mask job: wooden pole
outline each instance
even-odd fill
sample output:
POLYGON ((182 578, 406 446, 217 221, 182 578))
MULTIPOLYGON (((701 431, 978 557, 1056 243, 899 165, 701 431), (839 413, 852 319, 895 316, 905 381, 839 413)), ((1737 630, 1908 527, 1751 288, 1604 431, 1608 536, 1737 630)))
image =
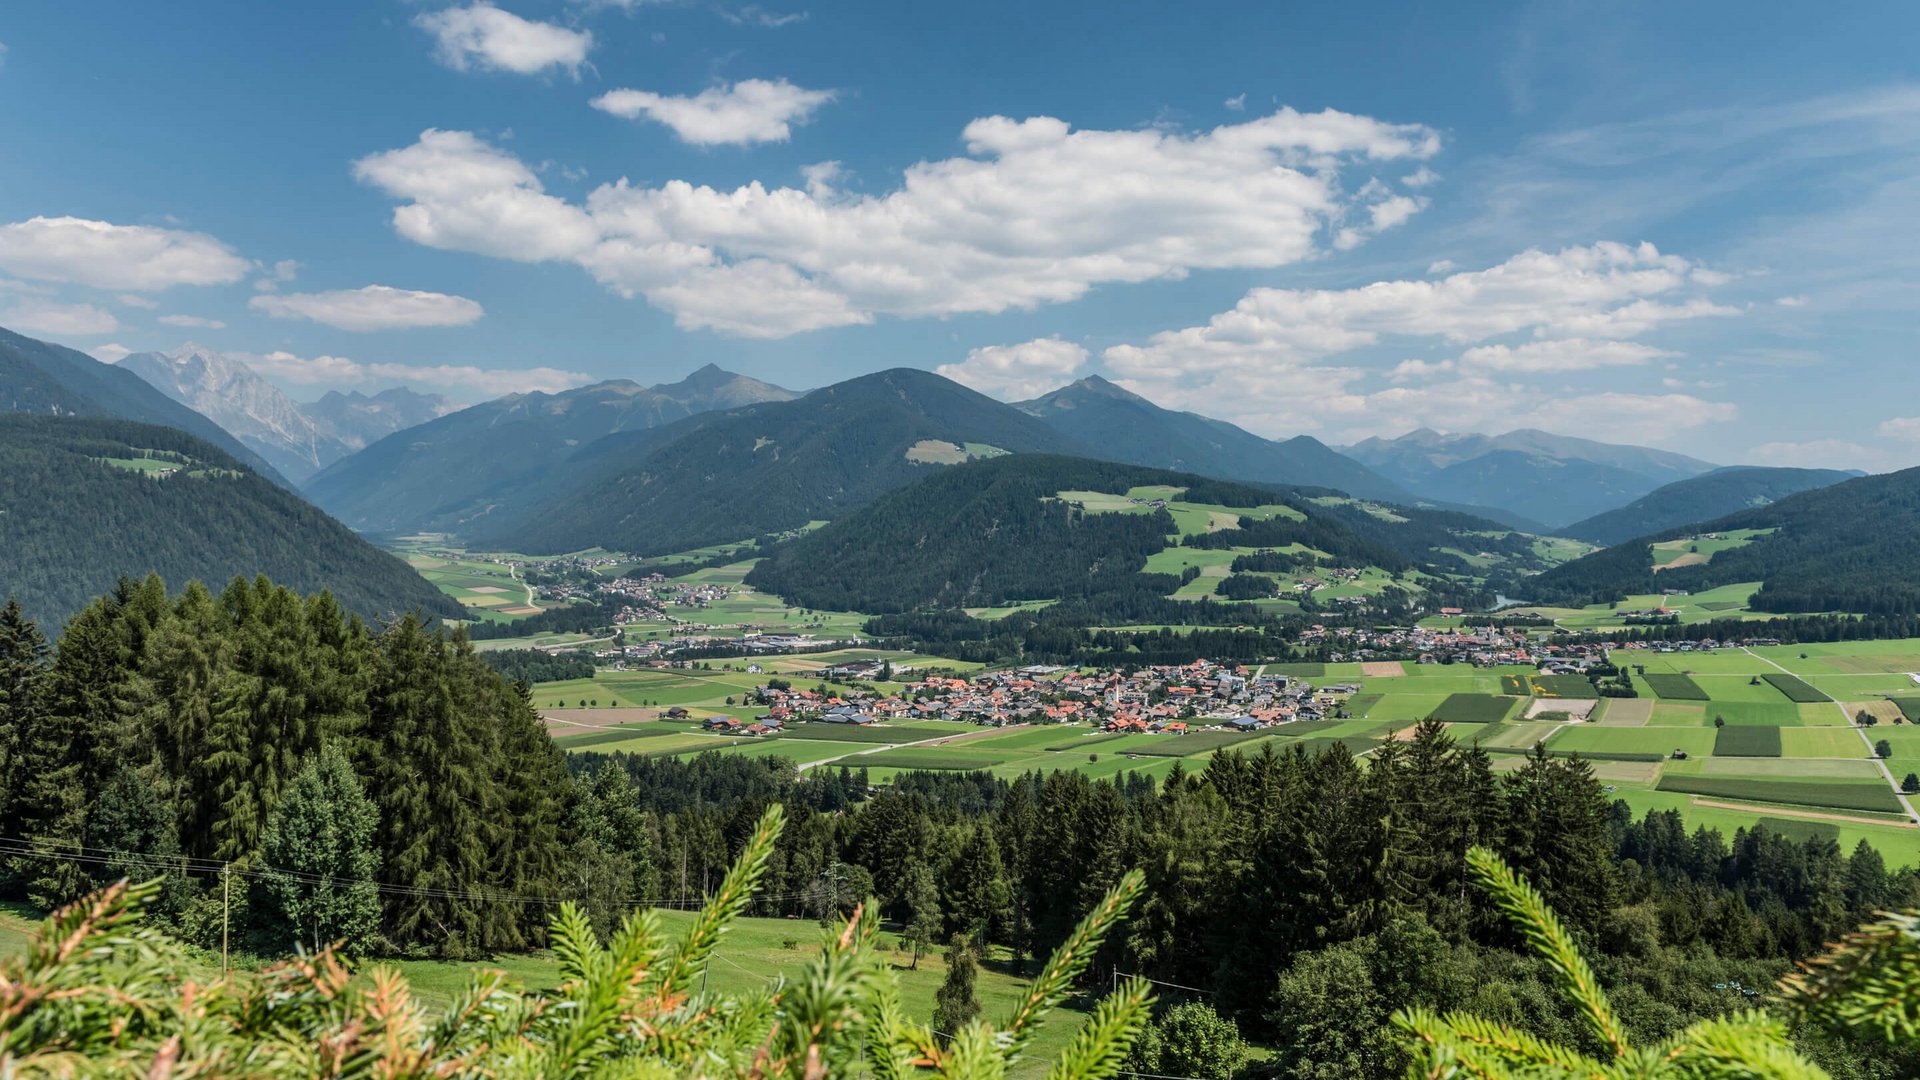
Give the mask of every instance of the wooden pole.
POLYGON ((223 975, 229 972, 229 921, 230 899, 230 863, 224 865, 222 870, 223 894, 222 933, 222 953, 223 975))

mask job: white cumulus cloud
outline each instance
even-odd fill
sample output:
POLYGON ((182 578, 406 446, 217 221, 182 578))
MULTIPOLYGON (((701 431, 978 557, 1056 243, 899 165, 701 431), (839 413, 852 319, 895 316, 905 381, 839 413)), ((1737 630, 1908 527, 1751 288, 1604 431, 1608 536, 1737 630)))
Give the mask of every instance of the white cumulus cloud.
POLYGON ((1606 369, 1642 367, 1680 354, 1629 339, 1671 321, 1736 314, 1702 295, 1725 278, 1647 244, 1601 243, 1554 252, 1528 251, 1483 270, 1459 271, 1436 265, 1437 279, 1383 281, 1355 288, 1316 290, 1258 288, 1205 324, 1162 332, 1141 343, 1109 347, 1101 358, 1122 384, 1165 405, 1220 415, 1270 435, 1317 429, 1344 435, 1395 434, 1421 424, 1451 430, 1528 424, 1597 437, 1650 438, 1732 418, 1734 406, 1683 394, 1592 393, 1543 381, 1606 369), (1417 344, 1446 354, 1381 365, 1374 352, 1417 344))
POLYGON ((523 18, 484 2, 418 15, 413 24, 433 35, 436 41, 435 56, 443 65, 458 71, 479 70, 534 75, 556 67, 576 76, 594 42, 591 33, 523 18))
POLYGON ((1282 111, 1197 133, 1162 130, 1076 130, 1054 117, 975 119, 964 131, 967 156, 915 163, 890 193, 852 196, 819 184, 808 190, 751 183, 728 192, 675 179, 655 188, 621 180, 595 189, 581 205, 548 193, 526 163, 468 132, 428 130, 412 145, 362 158, 355 175, 400 201, 392 220, 401 236, 424 245, 528 261, 571 260, 621 295, 639 295, 674 314, 679 325, 768 337, 892 316, 909 318, 1029 308, 1076 299, 1098 285, 1177 277, 1195 269, 1272 269, 1327 251, 1341 228, 1391 228, 1410 209, 1377 180, 1350 192, 1341 182, 1342 168, 1374 162, 1423 160, 1438 152, 1440 137, 1430 128, 1331 111, 1282 111))
POLYGON ((167 325, 179 327, 192 328, 223 329, 226 325, 222 320, 181 314, 170 314, 157 317, 157 322, 167 325))
POLYGON ((349 331, 370 331, 406 328, 457 326, 473 323, 484 315, 484 308, 478 302, 459 296, 433 292, 400 289, 382 285, 370 285, 358 289, 308 293, 255 295, 248 306, 276 318, 306 319, 349 331))
POLYGON ((82 336, 114 333, 121 325, 111 312, 90 304, 69 304, 30 299, 0 312, 0 324, 17 332, 54 338, 72 335, 82 336))
POLYGON ((698 145, 745 144, 788 141, 792 125, 805 123, 816 109, 834 99, 835 92, 802 88, 783 79, 771 80, 751 79, 710 88, 692 96, 673 96, 633 89, 615 89, 591 100, 592 107, 622 118, 633 119, 643 116, 669 127, 682 141, 698 145))
POLYGON ((489 398, 511 393, 539 391, 556 392, 594 381, 588 374, 547 367, 523 369, 493 368, 453 364, 422 365, 381 362, 365 363, 333 355, 303 357, 282 350, 263 354, 232 354, 266 377, 289 384, 308 385, 403 382, 470 391, 479 396, 489 398))
POLYGON ((971 349, 963 361, 938 366, 937 373, 986 394, 1008 401, 1024 400, 1042 395, 1073 379, 1084 368, 1089 357, 1088 351, 1079 344, 1052 337, 1011 345, 989 346, 971 349))
POLYGON ((1920 417, 1903 417, 1884 420, 1877 425, 1876 431, 1880 436, 1906 442, 1920 442, 1920 417))
POLYGON ((251 265, 220 240, 206 234, 176 229, 122 225, 74 217, 36 217, 0 226, 0 269, 22 277, 84 285, 111 290, 159 290, 179 285, 227 284, 241 279, 251 265))
POLYGON ((131 354, 133 350, 117 343, 108 343, 91 348, 87 350, 88 354, 105 363, 113 364, 131 354))

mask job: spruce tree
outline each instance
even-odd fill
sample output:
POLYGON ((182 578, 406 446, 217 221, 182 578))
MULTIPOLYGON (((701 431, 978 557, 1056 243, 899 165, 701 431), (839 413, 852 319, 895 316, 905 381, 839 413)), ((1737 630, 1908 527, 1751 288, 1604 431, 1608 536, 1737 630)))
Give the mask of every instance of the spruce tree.
POLYGON ((938 893, 931 873, 924 864, 916 861, 909 867, 903 887, 903 902, 907 912, 907 921, 902 938, 913 951, 909 969, 916 969, 920 957, 930 949, 938 933, 941 921, 938 893))
POLYGON ((27 739, 39 729, 50 648, 38 627, 26 618, 17 600, 10 599, 0 614, 0 818, 17 825, 20 821, 15 801, 24 779, 22 757, 27 739))
POLYGON ((379 858, 372 844, 378 824, 378 808, 365 794, 349 760, 337 745, 329 745, 300 768, 269 816, 260 841, 264 889, 277 916, 277 935, 316 950, 340 941, 349 953, 360 952, 377 929, 380 911, 375 875, 379 858))

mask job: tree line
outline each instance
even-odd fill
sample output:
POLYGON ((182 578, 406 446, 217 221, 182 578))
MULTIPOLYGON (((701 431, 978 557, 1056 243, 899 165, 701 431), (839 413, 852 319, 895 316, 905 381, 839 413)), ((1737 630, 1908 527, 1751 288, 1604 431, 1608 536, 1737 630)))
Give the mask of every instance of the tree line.
MULTIPOLYGON (((1769 987, 1797 961, 1879 909, 1920 903, 1920 874, 1893 869, 1865 842, 1845 852, 1830 835, 1787 836, 1771 829, 1689 830, 1674 811, 1638 816, 1611 798, 1583 760, 1534 755, 1508 773, 1431 723, 1360 760, 1340 746, 1220 752, 1200 771, 1176 770, 1159 784, 1135 773, 1100 781, 1069 771, 1001 780, 986 774, 911 774, 868 794, 858 773, 798 774, 782 762, 707 755, 688 761, 616 755, 573 755, 575 778, 626 824, 604 828, 618 869, 595 908, 612 917, 615 897, 645 892, 690 899, 717 877, 761 806, 782 802, 791 824, 769 861, 767 890, 752 907, 759 915, 831 918, 872 891, 916 955, 959 937, 972 955, 989 942, 1019 959, 1047 954, 1130 868, 1146 874, 1141 903, 1094 960, 1095 982, 1126 972, 1158 980, 1168 1002, 1204 1002, 1246 1035, 1279 1048, 1267 1071, 1290 1078, 1398 1076, 1407 1060, 1389 1020, 1398 1009, 1463 1009, 1552 1040, 1589 1047, 1579 1010, 1555 993, 1552 965, 1525 954, 1508 923, 1474 889, 1467 851, 1485 846, 1537 887, 1591 955, 1626 1030, 1643 1043, 1753 1003, 1739 988, 1769 987)), ((1801 1043, 1838 1076, 1908 1076, 1920 1059, 1884 1057, 1804 1032, 1801 1043)))
POLYGON ((510 898, 560 889, 568 862, 570 792, 563 757, 548 738, 522 684, 502 680, 456 632, 426 629, 414 616, 371 627, 323 592, 306 598, 263 578, 236 580, 216 596, 196 582, 172 598, 157 575, 122 585, 80 611, 52 646, 15 603, 0 611, 0 803, 5 849, 0 888, 47 908, 122 877, 169 876, 157 913, 190 939, 215 945, 223 919, 243 940, 268 948, 313 938, 312 911, 289 899, 339 904, 339 930, 367 949, 460 956, 531 945, 543 931, 546 913, 510 898), (238 876, 216 884, 212 871, 238 876))

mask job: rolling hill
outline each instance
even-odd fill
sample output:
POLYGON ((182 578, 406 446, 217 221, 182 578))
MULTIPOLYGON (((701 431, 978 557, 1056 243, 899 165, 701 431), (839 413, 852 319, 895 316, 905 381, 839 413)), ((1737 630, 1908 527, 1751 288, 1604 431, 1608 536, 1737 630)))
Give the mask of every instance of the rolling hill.
POLYGON ((1628 595, 1683 589, 1694 592, 1732 583, 1763 582, 1749 604, 1756 610, 1781 613, 1837 611, 1908 615, 1920 610, 1920 468, 1862 477, 1792 495, 1772 504, 1630 540, 1565 564, 1530 580, 1525 587, 1530 600, 1558 604, 1604 603, 1628 595), (1704 562, 1654 571, 1650 544, 1746 530, 1764 530, 1737 546, 1723 547, 1704 562))
POLYGON ((1332 488, 1358 497, 1410 504, 1417 501, 1412 494, 1363 465, 1306 435, 1280 442, 1266 439, 1226 422, 1191 413, 1165 409, 1098 376, 1090 376, 1031 401, 1016 403, 1016 407, 1079 442, 1103 459, 1225 479, 1332 488))
POLYGON ((115 585, 119 578, 157 572, 175 587, 195 578, 217 588, 235 576, 262 574, 305 593, 329 588, 344 606, 373 620, 412 610, 458 618, 462 610, 400 560, 377 549, 300 498, 262 478, 234 456, 206 440, 173 429, 112 418, 0 415, 0 582, 35 618, 54 625, 115 585))
POLYGON ((1557 528, 1627 504, 1661 486, 1711 471, 1717 466, 1679 454, 1644 447, 1610 444, 1523 428, 1500 435, 1448 434, 1424 428, 1392 440, 1373 438, 1343 449, 1343 453, 1424 498, 1440 502, 1495 507, 1557 528))
POLYGON ((803 527, 811 521, 839 516, 950 463, 988 454, 1076 452, 1079 445, 1032 417, 935 374, 915 369, 892 369, 835 384, 797 399, 699 415, 666 427, 610 437, 584 450, 546 482, 505 505, 506 513, 476 513, 460 522, 462 532, 480 544, 533 553, 562 552, 595 545, 643 554, 663 553, 803 527))
POLYGON ((286 479, 260 456, 213 421, 162 393, 132 371, 100 362, 82 352, 0 329, 0 411, 48 415, 111 417, 171 427, 206 440, 277 484, 288 487, 286 479))
POLYGON ((1244 551, 1280 552, 1279 562, 1310 548, 1324 564, 1397 573, 1467 574, 1474 567, 1459 551, 1508 563, 1516 572, 1538 568, 1531 538, 1464 514, 1387 508, 1314 491, 1285 491, 1130 465, 1060 456, 1025 454, 970 463, 937 473, 778 548, 755 568, 748 581, 807 606, 885 612, 930 608, 973 607, 1144 590, 1160 596, 1182 582, 1176 572, 1143 574, 1150 557, 1176 547, 1224 569, 1244 551), (1187 526, 1175 521, 1174 510, 1191 515, 1187 526))
POLYGON ((1835 470, 1756 467, 1729 467, 1664 486, 1633 502, 1558 530, 1557 534, 1602 545, 1609 545, 1776 502, 1783 497, 1849 480, 1859 473, 1835 470))
POLYGON ((708 365, 680 382, 648 388, 627 380, 613 380, 558 393, 517 394, 486 402, 392 434, 325 468, 306 485, 307 496, 348 524, 369 531, 404 532, 446 527, 487 509, 509 493, 540 482, 546 473, 595 440, 618 433, 650 429, 708 411, 793 399, 792 392, 708 365))

